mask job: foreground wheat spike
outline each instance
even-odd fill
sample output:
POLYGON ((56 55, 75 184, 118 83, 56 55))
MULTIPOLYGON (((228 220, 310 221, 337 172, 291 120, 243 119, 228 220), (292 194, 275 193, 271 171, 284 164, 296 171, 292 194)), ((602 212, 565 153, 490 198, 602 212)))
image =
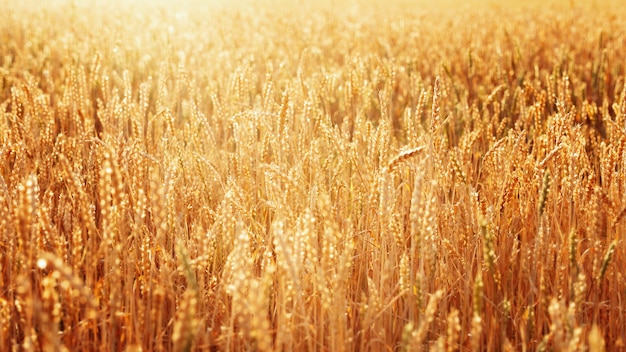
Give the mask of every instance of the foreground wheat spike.
POLYGON ((405 150, 400 153, 396 156, 388 163, 387 168, 389 171, 393 171, 398 165, 406 161, 412 157, 416 155, 421 151, 425 149, 425 146, 422 146, 418 147, 405 150))
POLYGON ((39 255, 39 258, 36 263, 37 267, 42 270, 50 268, 53 274, 52 277, 59 281, 60 287, 67 290, 71 290, 70 294, 73 297, 79 298, 86 303, 87 318, 94 319, 96 316, 98 308, 98 304, 89 288, 85 286, 84 282, 72 272, 71 268, 66 265, 57 257, 50 253, 44 252, 39 255))

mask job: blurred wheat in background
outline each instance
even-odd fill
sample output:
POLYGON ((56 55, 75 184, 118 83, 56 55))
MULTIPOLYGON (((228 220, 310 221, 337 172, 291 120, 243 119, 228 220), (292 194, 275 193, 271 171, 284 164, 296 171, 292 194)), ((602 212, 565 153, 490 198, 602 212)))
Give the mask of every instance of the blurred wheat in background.
POLYGON ((227 2, 133 3, 59 0, 43 5, 33 1, 0 4, 0 350, 49 351, 443 351, 622 350, 626 343, 626 251, 623 240, 626 229, 626 29, 622 22, 626 9, 608 0, 593 3, 537 1, 515 6, 475 3, 470 6, 447 1, 445 5, 347 1, 343 3, 227 2))

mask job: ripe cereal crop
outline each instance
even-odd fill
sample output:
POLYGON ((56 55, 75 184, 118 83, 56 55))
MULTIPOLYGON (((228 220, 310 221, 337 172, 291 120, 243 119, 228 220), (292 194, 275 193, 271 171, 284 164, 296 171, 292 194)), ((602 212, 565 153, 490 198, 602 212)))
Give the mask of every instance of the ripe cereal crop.
POLYGON ((338 1, 175 1, 25 0, 0 3, 0 351, 616 351, 626 349, 626 134, 626 6, 612 0, 503 2, 342 0, 338 1))

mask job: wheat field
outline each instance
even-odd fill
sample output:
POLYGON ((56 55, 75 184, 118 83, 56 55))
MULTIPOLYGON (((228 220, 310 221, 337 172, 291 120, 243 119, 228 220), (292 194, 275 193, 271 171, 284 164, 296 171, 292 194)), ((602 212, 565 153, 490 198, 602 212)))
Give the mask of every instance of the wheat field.
POLYGON ((27 1, 0 3, 0 351, 614 351, 626 349, 626 173, 626 7, 614 1, 535 1, 524 3, 397 1, 168 1, 27 1))

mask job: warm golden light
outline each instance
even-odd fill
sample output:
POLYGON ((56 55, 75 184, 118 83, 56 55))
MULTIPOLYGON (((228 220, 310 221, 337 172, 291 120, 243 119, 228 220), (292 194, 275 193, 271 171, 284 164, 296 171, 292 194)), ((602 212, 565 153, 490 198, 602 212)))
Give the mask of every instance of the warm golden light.
POLYGON ((476 0, 228 0, 25 0, 0 2, 0 351, 583 351, 624 350, 626 332, 626 276, 621 272, 626 263, 626 28, 622 20, 626 4, 611 0, 542 0, 514 1, 476 0))

